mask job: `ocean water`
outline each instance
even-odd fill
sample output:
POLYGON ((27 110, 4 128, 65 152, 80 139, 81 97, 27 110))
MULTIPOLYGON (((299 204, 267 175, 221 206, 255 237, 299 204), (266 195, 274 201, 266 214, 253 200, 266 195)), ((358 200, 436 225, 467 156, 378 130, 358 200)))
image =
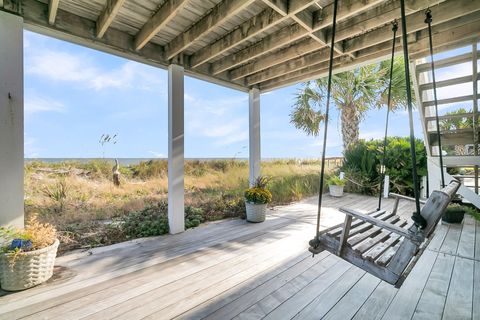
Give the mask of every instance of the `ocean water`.
MULTIPOLYGON (((94 160, 103 160, 114 163, 115 158, 25 158, 25 162, 41 161, 47 163, 56 163, 70 161, 84 163, 94 160)), ((166 162, 167 158, 117 158, 120 164, 125 166, 130 165, 137 164, 141 162, 153 160, 165 160, 166 162)), ((234 159, 230 158, 186 158, 185 160, 211 161, 212 160, 232 160, 245 161, 249 159, 245 158, 238 158, 234 159)))

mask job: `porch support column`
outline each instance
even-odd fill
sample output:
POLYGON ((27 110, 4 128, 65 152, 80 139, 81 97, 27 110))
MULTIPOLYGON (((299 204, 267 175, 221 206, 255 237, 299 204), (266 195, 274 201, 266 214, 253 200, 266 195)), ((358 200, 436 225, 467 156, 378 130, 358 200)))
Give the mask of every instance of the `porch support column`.
POLYGON ((173 64, 168 67, 168 98, 169 102, 168 107, 168 214, 170 233, 175 234, 185 231, 184 220, 184 67, 173 64))
POLYGON ((24 225, 24 191, 23 187, 24 179, 24 114, 23 91, 23 21, 21 17, 0 11, 0 226, 12 225, 21 229, 24 225))
POLYGON ((261 153, 260 124, 260 92, 258 88, 254 88, 249 91, 249 181, 251 186, 260 174, 261 153))

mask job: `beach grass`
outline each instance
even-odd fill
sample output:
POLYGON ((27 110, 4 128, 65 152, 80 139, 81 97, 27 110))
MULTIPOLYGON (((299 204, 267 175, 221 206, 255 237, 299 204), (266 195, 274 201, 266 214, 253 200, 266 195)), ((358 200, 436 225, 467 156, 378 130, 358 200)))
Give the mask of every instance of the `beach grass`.
MULTIPOLYGON (((121 225, 135 213, 138 220, 142 217, 141 211, 166 202, 168 185, 166 160, 152 160, 121 167, 121 187, 116 187, 112 182, 112 162, 105 160, 93 160, 84 162, 66 161, 55 163, 46 163, 38 161, 27 162, 25 166, 25 205, 27 218, 33 213, 38 213, 40 221, 52 223, 60 233, 63 252, 74 249, 106 245, 130 239, 129 235, 122 231, 121 225)), ((188 226, 197 226, 196 220, 200 222, 244 216, 243 192, 248 185, 248 161, 227 159, 225 160, 189 160, 185 162, 185 200, 188 210, 197 210, 201 216, 188 226)), ((314 195, 318 192, 318 182, 320 165, 318 161, 290 160, 262 161, 262 174, 271 177, 269 187, 273 195, 272 205, 284 204, 314 195)))

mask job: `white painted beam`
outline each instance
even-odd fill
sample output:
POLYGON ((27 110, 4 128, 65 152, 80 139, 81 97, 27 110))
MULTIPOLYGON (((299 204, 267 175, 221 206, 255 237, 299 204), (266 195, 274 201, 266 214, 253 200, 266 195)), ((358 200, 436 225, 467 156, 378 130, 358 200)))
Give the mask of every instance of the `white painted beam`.
POLYGON ((24 120, 23 87, 23 18, 15 15, 0 11, 0 127, 0 226, 12 225, 16 227, 22 228, 24 224, 24 120))
POLYGON ((261 151, 260 123, 260 92, 258 88, 254 88, 249 91, 249 178, 250 184, 251 186, 259 175, 260 177, 261 151))
POLYGON ((185 231, 184 218, 184 70, 182 66, 171 64, 168 69, 168 168, 168 216, 170 231, 171 235, 185 231))
POLYGON ((55 22, 56 17, 58 10, 60 0, 50 0, 49 4, 48 13, 48 21, 50 25, 53 25, 55 22))
POLYGON ((123 5, 126 0, 108 0, 103 11, 99 17, 96 24, 97 28, 97 38, 102 38, 105 33, 113 21, 123 5))

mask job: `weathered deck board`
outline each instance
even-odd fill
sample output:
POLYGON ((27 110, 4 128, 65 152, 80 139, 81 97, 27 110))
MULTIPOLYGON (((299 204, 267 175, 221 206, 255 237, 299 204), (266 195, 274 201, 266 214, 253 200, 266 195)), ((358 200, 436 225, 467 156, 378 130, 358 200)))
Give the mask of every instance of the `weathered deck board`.
POLYGON ((414 314, 413 319, 418 320, 423 319, 427 320, 440 319, 442 318, 445 302, 450 283, 450 281, 455 260, 455 257, 451 255, 446 255, 440 254, 437 258, 417 306, 414 314))
POLYGON ((450 286, 448 292, 443 314, 443 319, 472 319, 473 295, 474 267, 474 261, 472 260, 459 257, 456 257, 450 286))
POLYGON ((475 256, 475 221, 471 216, 466 215, 464 219, 463 226, 458 246, 457 253, 460 256, 473 259, 475 256))
POLYGON ((328 254, 325 250, 317 256, 317 259, 312 259, 310 254, 299 255, 297 259, 290 260, 288 264, 273 267, 273 270, 265 273, 265 278, 255 278, 246 285, 233 286, 228 293, 227 297, 221 296, 206 301, 200 305, 179 316, 180 319, 195 319, 204 318, 219 319, 228 317, 230 315, 235 315, 246 309, 246 307, 254 304, 267 295, 278 289, 283 285, 312 267, 314 265, 323 261, 328 254))
MULTIPOLYGON (((463 226, 439 225, 430 244, 400 290, 372 276, 325 251, 312 258, 306 250, 308 240, 315 230, 316 198, 295 205, 282 207, 270 212, 268 220, 261 224, 251 224, 237 220, 225 221, 198 228, 179 235, 154 238, 106 248, 93 249, 93 256, 77 255, 57 259, 77 274, 71 279, 49 283, 27 291, 0 297, 0 319, 138 319, 142 318, 161 319, 175 318, 182 319, 321 319, 440 319, 480 317, 480 294, 480 225, 467 216, 463 226)), ((365 212, 375 208, 378 199, 347 194, 344 200, 325 196, 325 217, 321 226, 327 227, 344 220, 344 215, 335 209, 346 203, 365 212)), ((412 204, 406 203, 399 208, 405 212, 412 211, 412 204)), ((393 200, 387 199, 384 207, 392 206, 393 200)))
POLYGON ((377 320, 381 318, 390 304, 392 300, 396 294, 398 290, 391 285, 385 282, 381 282, 359 310, 352 319, 358 320, 362 319, 377 320))
POLYGON ((337 303, 325 316, 323 319, 333 320, 334 319, 351 319, 361 307, 364 303, 369 297, 379 284, 381 281, 373 276, 369 274, 365 274, 337 303))
MULTIPOLYGON (((314 299, 304 308, 300 310, 296 309, 292 310, 297 313, 294 319, 319 319, 323 317, 350 289, 353 286, 365 275, 365 272, 353 266, 350 270, 330 285, 329 289, 324 291, 314 299)), ((281 312, 278 316, 282 316, 281 312)))
POLYGON ((419 261, 403 285, 400 289, 387 310, 382 319, 389 320, 400 319, 410 319, 415 311, 416 304, 419 299, 427 280, 438 253, 432 252, 427 250, 423 254, 419 261))

